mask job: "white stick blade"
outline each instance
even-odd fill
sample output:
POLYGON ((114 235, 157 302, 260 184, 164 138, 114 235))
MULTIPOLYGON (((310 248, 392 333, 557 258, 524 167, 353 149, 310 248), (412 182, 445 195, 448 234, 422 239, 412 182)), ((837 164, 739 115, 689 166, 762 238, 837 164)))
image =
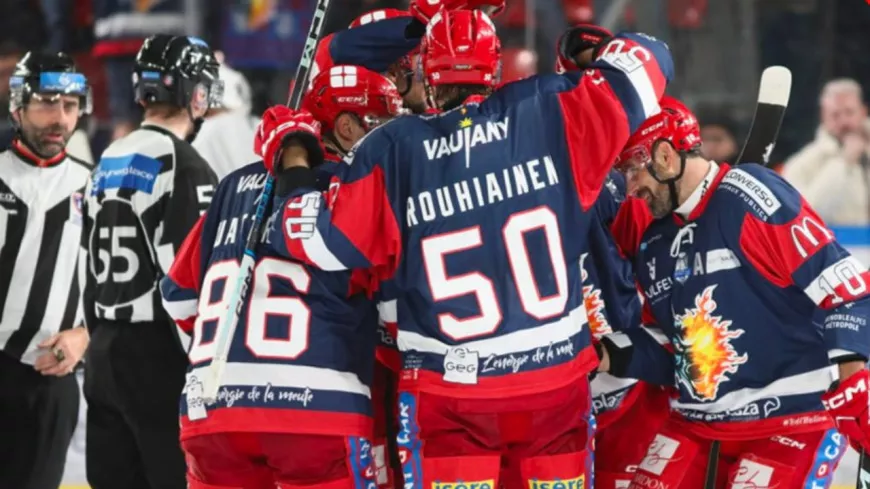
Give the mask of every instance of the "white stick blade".
POLYGON ((760 83, 758 99, 758 103, 770 104, 772 105, 787 106, 790 95, 792 80, 792 75, 789 69, 783 66, 770 66, 763 71, 760 83))

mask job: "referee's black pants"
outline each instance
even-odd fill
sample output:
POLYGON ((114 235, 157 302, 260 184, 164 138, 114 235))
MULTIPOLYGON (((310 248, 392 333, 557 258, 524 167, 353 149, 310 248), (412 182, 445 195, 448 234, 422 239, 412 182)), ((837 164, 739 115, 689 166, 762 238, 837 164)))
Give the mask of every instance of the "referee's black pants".
POLYGON ((187 358, 180 348, 174 332, 175 326, 167 323, 123 323, 104 321, 93 328, 86 361, 84 392, 88 405, 86 443, 87 478, 92 489, 186 489, 185 464, 179 441, 179 401, 185 378, 187 358))
POLYGON ((24 364, 0 351, 0 488, 31 489, 58 489, 62 479, 68 448, 78 420, 79 398, 78 386, 74 374, 62 377, 44 376, 34 370, 33 366, 24 364))

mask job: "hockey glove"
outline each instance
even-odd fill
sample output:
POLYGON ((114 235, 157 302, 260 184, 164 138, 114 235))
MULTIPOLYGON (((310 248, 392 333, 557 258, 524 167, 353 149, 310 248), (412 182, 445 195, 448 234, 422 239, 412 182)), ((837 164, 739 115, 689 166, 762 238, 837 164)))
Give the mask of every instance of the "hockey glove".
POLYGON ((295 111, 283 105, 277 105, 268 109, 264 114, 255 134, 254 143, 254 152, 261 157, 268 171, 274 175, 276 166, 280 167, 280 160, 283 149, 292 141, 297 141, 307 150, 309 167, 313 168, 321 164, 324 160, 324 151, 320 137, 320 123, 306 110, 295 111))
POLYGON ((829 391, 822 395, 822 401, 825 408, 834 419, 839 431, 848 437, 851 445, 857 450, 862 450, 866 453, 870 453, 870 419, 868 419, 868 410, 870 410, 870 395, 868 395, 868 386, 870 386, 870 371, 864 369, 839 382, 834 383, 829 391))
POLYGON ((557 55, 556 72, 561 73, 585 68, 587 64, 596 59, 601 48, 613 38, 613 34, 605 28, 590 24, 580 24, 570 28, 560 37, 557 47, 557 55), (591 48, 591 56, 579 59, 580 55, 591 48))
POLYGON ((504 9, 505 4, 505 0, 411 0, 409 7, 410 13, 419 21, 424 25, 428 24, 432 17, 440 10, 442 6, 449 11, 464 9, 472 10, 477 8, 488 7, 495 7, 494 11, 488 15, 495 16, 504 9))

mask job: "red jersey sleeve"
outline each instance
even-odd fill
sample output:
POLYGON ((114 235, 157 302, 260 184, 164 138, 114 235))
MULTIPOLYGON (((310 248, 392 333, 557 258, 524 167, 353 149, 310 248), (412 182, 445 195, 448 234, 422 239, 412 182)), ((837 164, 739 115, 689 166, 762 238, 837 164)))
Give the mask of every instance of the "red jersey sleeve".
POLYGON ((730 170, 730 180, 765 196, 761 210, 745 212, 740 232, 739 245, 744 256, 761 275, 772 284, 782 288, 794 288, 799 297, 803 295, 824 311, 823 327, 825 340, 831 359, 857 353, 864 358, 870 357, 870 336, 867 329, 870 316, 870 273, 865 265, 851 255, 836 240, 834 234, 795 189, 772 171, 755 165, 730 170))
POLYGON ((276 215, 269 227, 269 242, 277 253, 327 271, 366 269, 373 271, 373 280, 382 280, 392 276, 399 262, 401 254, 400 230, 396 215, 389 201, 383 166, 391 145, 390 141, 379 135, 379 129, 367 135, 349 154, 342 169, 332 181, 327 193, 301 188, 285 196, 276 196, 276 215))
POLYGON ((168 274, 161 280, 160 289, 164 308, 182 332, 189 336, 192 332, 197 312, 197 304, 201 282, 201 243, 202 231, 205 217, 203 214, 182 243, 168 274))
POLYGON ((673 73, 673 62, 666 44, 644 34, 622 33, 609 42, 598 58, 582 76, 574 88, 558 94, 575 184, 583 207, 587 209, 594 203, 606 176, 632 133, 649 117, 660 112, 659 102, 673 73))

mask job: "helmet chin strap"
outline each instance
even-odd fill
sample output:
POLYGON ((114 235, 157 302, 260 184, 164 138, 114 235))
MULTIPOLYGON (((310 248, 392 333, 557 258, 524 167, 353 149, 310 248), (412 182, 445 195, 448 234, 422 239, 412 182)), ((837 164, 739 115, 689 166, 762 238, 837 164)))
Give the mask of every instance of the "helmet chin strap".
POLYGON ((194 117, 192 109, 188 103, 187 111, 188 115, 193 127, 191 132, 185 139, 186 142, 191 143, 193 142, 201 129, 205 119, 204 117, 194 117))
POLYGON ((660 177, 657 173, 653 164, 649 164, 649 173, 658 183, 665 184, 668 186, 671 207, 669 212, 675 212, 679 206, 677 189, 676 184, 683 175, 686 167, 686 153, 682 151, 679 152, 680 160, 680 167, 679 172, 675 176, 667 178, 660 177))
POLYGON ((328 143, 333 149, 343 157, 347 155, 348 149, 344 148, 342 144, 338 140, 335 136, 333 132, 329 132, 323 136, 324 142, 328 143))

